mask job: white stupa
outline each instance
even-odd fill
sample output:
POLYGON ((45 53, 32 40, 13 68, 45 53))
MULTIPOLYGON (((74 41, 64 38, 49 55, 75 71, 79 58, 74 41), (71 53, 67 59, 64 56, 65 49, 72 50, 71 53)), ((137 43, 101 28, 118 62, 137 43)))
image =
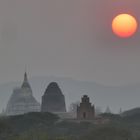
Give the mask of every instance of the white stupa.
POLYGON ((24 80, 22 86, 19 88, 15 88, 13 91, 13 93, 10 98, 8 102, 5 114, 9 116, 13 115, 17 115, 24 114, 30 112, 39 112, 40 110, 40 105, 33 96, 31 87, 28 81, 28 80, 26 72, 25 72, 24 76, 24 80))

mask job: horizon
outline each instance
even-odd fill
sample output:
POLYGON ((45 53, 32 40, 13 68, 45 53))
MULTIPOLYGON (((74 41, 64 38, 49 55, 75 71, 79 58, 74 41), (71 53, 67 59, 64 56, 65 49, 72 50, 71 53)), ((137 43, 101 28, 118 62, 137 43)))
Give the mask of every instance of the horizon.
MULTIPOLYGON (((136 98, 133 97, 132 99, 131 94, 133 90, 134 89, 139 87, 139 84, 128 85, 114 86, 106 86, 95 82, 87 81, 74 80, 73 78, 60 77, 48 76, 50 77, 44 76, 39 76, 35 77, 28 77, 33 92, 33 96, 36 98, 39 103, 41 103, 41 98, 46 88, 50 82, 57 82, 61 89, 65 97, 67 110, 68 110, 71 103, 82 100, 81 99, 82 95, 86 94, 90 97, 91 103, 95 105, 96 106, 101 108, 104 113, 108 105, 113 113, 118 113, 121 107, 123 111, 138 107, 140 107, 139 100, 138 101, 139 96, 136 90, 134 93, 135 97, 136 98), (126 98, 124 93, 123 94, 121 93, 122 91, 126 93, 129 95, 126 98), (116 99, 120 100, 119 104, 118 105, 116 99), (118 90, 120 94, 116 95, 116 93, 118 90), (125 101, 122 99, 127 99, 128 101, 123 102, 125 101), (130 103, 131 99, 135 101, 130 103), (102 94, 105 92, 106 96, 102 94), (72 91, 71 88, 75 88, 72 91), (74 94, 77 93, 77 95, 74 94), (77 84, 75 85, 72 84, 77 84), (132 90, 129 89, 131 88, 132 90), (126 92, 129 91, 128 93, 126 92), (121 100, 119 99, 122 98, 121 100)), ((7 102, 12 94, 13 89, 17 87, 20 87, 23 81, 23 78, 22 80, 15 82, 11 82, 0 85, 0 92, 1 94, 1 90, 9 96, 4 98, 1 95, 1 106, 0 110, 2 111, 2 109, 6 107, 7 102), (3 101, 5 105, 2 104, 3 101), (9 92, 8 94, 6 93, 9 92)), ((140 88, 137 90, 140 91, 140 88)))

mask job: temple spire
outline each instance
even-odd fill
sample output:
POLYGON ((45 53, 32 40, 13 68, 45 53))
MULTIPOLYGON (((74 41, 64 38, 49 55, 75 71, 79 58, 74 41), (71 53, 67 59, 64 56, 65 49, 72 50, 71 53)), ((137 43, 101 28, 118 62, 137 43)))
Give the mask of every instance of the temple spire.
POLYGON ((27 74, 25 70, 24 77, 24 82, 28 82, 27 74))
POLYGON ((28 80, 27 74, 25 70, 24 76, 24 80, 23 83, 21 87, 24 88, 31 88, 29 83, 28 80))
POLYGON ((24 82, 28 82, 27 73, 27 66, 25 64, 25 69, 24 78, 24 82))

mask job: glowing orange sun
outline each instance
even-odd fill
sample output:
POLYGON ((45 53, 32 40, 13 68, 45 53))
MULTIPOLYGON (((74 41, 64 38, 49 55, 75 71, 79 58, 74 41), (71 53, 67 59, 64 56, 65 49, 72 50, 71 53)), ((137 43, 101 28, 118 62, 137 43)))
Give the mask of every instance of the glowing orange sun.
POLYGON ((131 36, 134 35, 134 34, 136 31, 138 27, 138 24, 136 18, 128 14, 121 14, 117 16, 113 19, 112 24, 112 29, 115 34, 120 37, 126 38, 131 36))

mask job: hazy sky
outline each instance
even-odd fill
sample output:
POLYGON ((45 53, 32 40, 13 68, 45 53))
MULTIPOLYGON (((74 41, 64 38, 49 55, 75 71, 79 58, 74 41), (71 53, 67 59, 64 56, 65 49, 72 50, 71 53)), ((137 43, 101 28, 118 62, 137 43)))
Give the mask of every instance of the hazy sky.
POLYGON ((101 84, 110 85, 120 85, 140 82, 140 36, 139 29, 136 35, 129 39, 121 39, 112 34, 111 27, 111 22, 113 17, 121 12, 130 13, 136 17, 138 21, 140 21, 139 8, 140 4, 140 0, 0 0, 0 83, 11 81, 22 80, 26 64, 29 77, 42 75, 49 76, 69 77, 80 80, 93 81, 101 84))

